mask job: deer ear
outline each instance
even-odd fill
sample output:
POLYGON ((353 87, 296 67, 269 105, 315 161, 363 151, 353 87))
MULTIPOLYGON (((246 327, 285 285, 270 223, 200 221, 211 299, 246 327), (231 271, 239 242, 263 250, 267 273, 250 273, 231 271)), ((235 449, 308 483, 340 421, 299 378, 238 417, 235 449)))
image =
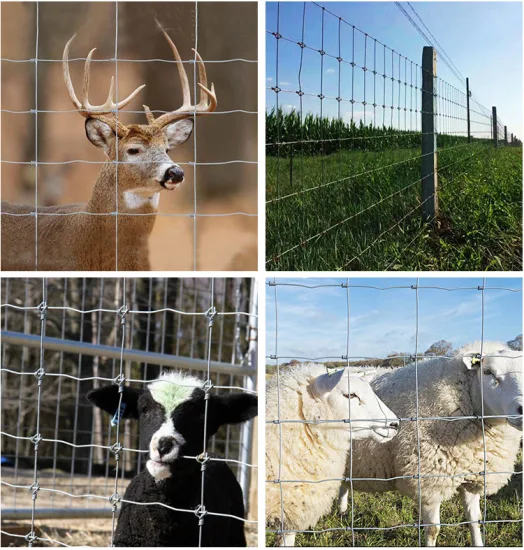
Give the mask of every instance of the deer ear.
POLYGON ((115 139, 115 134, 109 125, 98 119, 88 118, 85 123, 86 135, 90 142, 97 147, 102 149, 108 156, 112 145, 115 139))
POLYGON ((192 133, 193 127, 193 119, 183 119, 183 120, 176 122, 165 127, 164 132, 167 138, 169 148, 180 145, 184 143, 188 140, 192 133))

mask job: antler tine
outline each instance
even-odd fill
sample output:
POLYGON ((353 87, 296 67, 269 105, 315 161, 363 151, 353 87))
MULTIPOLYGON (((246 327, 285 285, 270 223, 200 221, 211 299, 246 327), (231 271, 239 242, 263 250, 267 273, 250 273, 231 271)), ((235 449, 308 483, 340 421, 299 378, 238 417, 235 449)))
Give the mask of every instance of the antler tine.
POLYGON ((183 97, 183 104, 179 109, 162 115, 152 122, 146 110, 146 114, 149 124, 155 124, 157 127, 162 128, 178 120, 215 111, 217 106, 217 101, 214 87, 211 83, 211 89, 207 89, 207 76, 204 62, 196 50, 194 50, 196 59, 198 65, 199 77, 198 87, 200 88, 200 100, 197 105, 193 105, 190 98, 190 89, 187 74, 183 66, 178 50, 166 31, 162 28, 159 22, 157 21, 158 26, 162 31, 172 50, 178 66, 178 70, 182 87, 183 97))
POLYGON ((131 93, 128 97, 117 103, 113 102, 114 84, 114 77, 112 77, 108 96, 104 104, 100 105, 91 105, 88 99, 90 76, 90 68, 92 57, 96 49, 92 49, 87 56, 84 68, 84 72, 82 92, 82 101, 80 102, 75 94, 71 79, 69 67, 69 53, 70 45, 75 37, 76 33, 67 43, 64 49, 63 56, 63 70, 64 78, 69 95, 73 103, 80 114, 86 118, 97 118, 107 123, 114 129, 124 130, 126 128, 121 123, 102 116, 119 110, 126 106, 146 85, 141 85, 131 93))
POLYGON ((80 110, 82 106, 75 93, 72 83, 69 68, 69 51, 70 45, 76 36, 75 33, 69 40, 66 44, 63 54, 63 73, 65 82, 70 98, 77 109, 80 110))
POLYGON ((178 51, 175 45, 166 31, 162 28, 160 24, 157 19, 157 24, 160 28, 166 39, 170 47, 177 62, 177 67, 182 87, 183 99, 183 107, 191 105, 190 90, 188 78, 182 60, 178 51))

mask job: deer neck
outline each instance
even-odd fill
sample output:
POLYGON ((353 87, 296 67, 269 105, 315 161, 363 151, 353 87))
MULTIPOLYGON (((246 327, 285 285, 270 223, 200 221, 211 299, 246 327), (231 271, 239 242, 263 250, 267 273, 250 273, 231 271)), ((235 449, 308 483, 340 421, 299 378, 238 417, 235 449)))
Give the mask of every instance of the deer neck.
MULTIPOLYGON (((88 203, 87 207, 87 211, 94 213, 103 213, 114 212, 136 214, 154 214, 158 211, 159 197, 159 192, 143 186, 130 189, 126 182, 116 178, 116 164, 109 162, 104 164, 97 178, 91 198, 88 203)), ((151 220, 154 220, 154 216, 151 216, 151 220)))

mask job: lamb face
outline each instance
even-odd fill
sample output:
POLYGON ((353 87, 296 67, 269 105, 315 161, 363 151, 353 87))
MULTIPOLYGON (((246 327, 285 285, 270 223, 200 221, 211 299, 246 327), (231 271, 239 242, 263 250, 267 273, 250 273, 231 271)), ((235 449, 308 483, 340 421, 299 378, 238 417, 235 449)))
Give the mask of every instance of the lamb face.
MULTIPOLYGON (((257 413, 257 400, 255 396, 244 393, 233 393, 222 396, 211 394, 207 400, 202 380, 178 373, 169 373, 150 383, 145 389, 139 390, 125 386, 122 393, 123 417, 139 419, 140 448, 149 451, 147 470, 156 480, 171 478, 176 470, 178 458, 185 456, 198 456, 204 451, 204 426, 206 418, 206 400, 207 406, 206 440, 216 433, 221 425, 242 422, 253 418, 257 413)), ((117 385, 110 385, 91 391, 87 396, 90 402, 113 415, 119 407, 120 397, 117 385)))
MULTIPOLYGON (((489 416, 513 416, 507 419, 507 422, 522 432, 523 377, 522 379, 522 352, 505 349, 496 351, 485 352, 482 361, 482 369, 480 358, 473 352, 464 354, 462 359, 467 368, 473 371, 476 376, 477 392, 479 399, 483 398, 484 410, 484 415, 489 416)), ((488 419, 494 423, 506 421, 505 419, 488 419)), ((479 409, 478 414, 483 412, 479 409)))

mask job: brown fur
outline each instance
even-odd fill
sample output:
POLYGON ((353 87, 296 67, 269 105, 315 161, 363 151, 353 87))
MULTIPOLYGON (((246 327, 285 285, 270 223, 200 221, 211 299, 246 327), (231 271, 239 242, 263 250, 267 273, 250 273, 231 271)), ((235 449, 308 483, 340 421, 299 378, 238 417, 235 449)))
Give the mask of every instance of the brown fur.
MULTIPOLYGON (((90 199, 87 203, 45 207, 38 207, 38 214, 58 214, 80 212, 91 213, 60 216, 38 215, 38 264, 35 260, 36 246, 36 216, 18 216, 2 215, 2 270, 94 270, 98 271, 123 270, 149 270, 148 239, 154 225, 156 209, 152 204, 145 204, 141 207, 130 210, 126 205, 123 194, 127 190, 146 187, 157 192, 164 190, 159 183, 148 178, 158 164, 118 164, 118 217, 110 213, 115 212, 115 181, 116 165, 108 162, 100 171, 90 199), (151 214, 147 216, 127 216, 128 211, 134 214, 151 214), (118 266, 117 264, 116 237, 118 233, 118 266)), ((126 147, 139 142, 147 148, 147 160, 154 161, 163 158, 172 163, 165 154, 167 139, 162 130, 147 125, 130 125, 126 135, 118 140, 119 159, 124 159, 126 147)), ((2 201, 2 213, 34 213, 34 206, 16 204, 2 201)), ((116 155, 116 140, 112 140, 108 160, 114 162, 116 155)))

